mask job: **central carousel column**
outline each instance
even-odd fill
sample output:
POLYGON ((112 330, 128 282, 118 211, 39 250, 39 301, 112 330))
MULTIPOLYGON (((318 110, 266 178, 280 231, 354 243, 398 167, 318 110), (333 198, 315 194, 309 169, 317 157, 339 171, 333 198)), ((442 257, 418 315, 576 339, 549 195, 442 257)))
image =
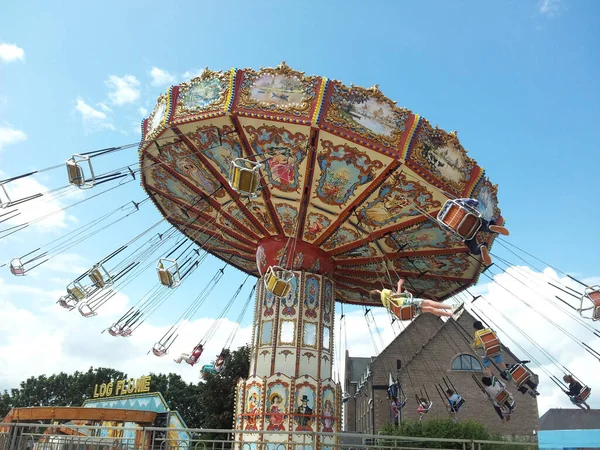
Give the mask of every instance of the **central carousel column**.
POLYGON ((267 268, 289 259, 283 253, 295 246, 293 269, 295 275, 291 281, 291 290, 287 296, 279 298, 264 288, 263 276, 257 282, 253 337, 249 376, 247 380, 240 380, 237 387, 234 428, 247 431, 236 436, 236 440, 243 442, 237 447, 243 449, 284 449, 283 443, 289 443, 294 450, 309 449, 331 449, 337 442, 336 438, 328 436, 315 437, 294 434, 301 431, 314 432, 339 432, 341 428, 341 388, 332 378, 333 348, 333 332, 335 305, 334 298, 334 282, 327 276, 334 271, 334 264, 326 253, 314 246, 300 241, 287 247, 288 238, 272 237, 259 243, 257 251, 257 262, 260 273, 265 274, 267 268), (292 432, 283 434, 260 434, 250 432, 256 430, 292 432))

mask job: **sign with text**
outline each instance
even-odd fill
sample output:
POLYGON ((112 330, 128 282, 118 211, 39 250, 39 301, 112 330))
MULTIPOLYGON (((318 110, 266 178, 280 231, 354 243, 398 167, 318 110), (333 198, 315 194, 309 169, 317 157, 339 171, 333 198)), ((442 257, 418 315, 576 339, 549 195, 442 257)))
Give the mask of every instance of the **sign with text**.
POLYGON ((114 382, 98 384, 94 385, 94 390, 93 397, 96 398, 125 395, 139 393, 150 392, 150 386, 151 376, 146 376, 135 379, 133 378, 125 380, 118 380, 114 382))

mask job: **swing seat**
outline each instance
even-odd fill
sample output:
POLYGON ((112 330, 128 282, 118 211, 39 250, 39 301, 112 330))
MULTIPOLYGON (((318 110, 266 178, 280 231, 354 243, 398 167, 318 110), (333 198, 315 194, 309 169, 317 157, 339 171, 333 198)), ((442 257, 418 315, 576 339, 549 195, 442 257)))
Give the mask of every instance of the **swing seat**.
POLYGON ((127 327, 122 330, 120 334, 121 337, 128 337, 132 335, 133 330, 131 327, 127 327))
POLYGON ((201 367, 201 374, 203 375, 209 373, 215 374, 218 372, 216 372, 214 364, 208 364, 201 367))
POLYGON ((488 357, 493 357, 501 353, 501 346, 500 341, 495 332, 488 329, 483 333, 479 335, 479 337, 483 345, 484 356, 488 357))
POLYGON ((519 387, 523 386, 531 377, 530 373, 522 364, 518 364, 513 366, 509 371, 513 379, 517 385, 519 387))
POLYGON ((104 268, 100 264, 93 267, 88 275, 94 287, 101 289, 113 283, 110 276, 104 268))
POLYGON ((120 336, 122 333, 122 329, 116 324, 114 324, 107 330, 110 335, 113 336, 120 336))
POLYGON ((164 258, 161 258, 157 264, 157 271, 160 283, 163 285, 173 289, 179 286, 181 282, 181 278, 177 261, 164 258))
POLYGON ((18 276, 24 276, 25 274, 25 269, 20 259, 18 258, 14 258, 10 263, 10 270, 13 275, 18 276))
POLYGON ((433 405, 433 403, 430 399, 426 404, 419 403, 419 405, 417 409, 417 412, 425 414, 429 412, 433 405))
POLYGON ((510 394, 507 390, 503 390, 497 394, 494 399, 498 404, 503 405, 509 407, 513 402, 512 398, 510 394))
POLYGON ((152 349, 152 351, 155 356, 161 357, 166 355, 168 351, 168 347, 159 342, 155 343, 152 349))
POLYGON ((66 162, 66 165, 69 183, 81 189, 88 189, 94 187, 95 183, 95 177, 91 161, 89 156, 81 155, 76 154, 66 162), (82 167, 82 164, 87 164, 89 171, 89 178, 86 179, 86 175, 82 167))
POLYGON ((465 402, 464 398, 461 396, 459 396, 459 400, 451 406, 451 410, 454 412, 458 412, 465 402))
POLYGON ((443 225, 456 233, 465 241, 473 238, 481 227, 482 223, 481 214, 477 210, 458 204, 456 200, 447 200, 444 206, 438 214, 437 218, 443 225))
POLYGON ((590 395, 591 394, 591 390, 592 389, 587 386, 583 386, 581 390, 577 396, 572 397, 574 403, 581 403, 586 401, 590 395))
POLYGON ((86 294, 82 287, 76 286, 72 286, 74 287, 67 287, 67 291, 69 295, 76 299, 78 301, 80 301, 86 298, 86 294))
POLYGON ((68 296, 64 296, 60 297, 57 303, 62 307, 69 310, 73 310, 77 305, 77 300, 67 295, 68 296))
POLYGON ((241 195, 245 196, 256 197, 260 179, 260 170, 262 164, 241 158, 236 158, 231 163, 229 184, 232 188, 241 195))
POLYGON ((291 289, 291 284, 290 282, 294 275, 293 271, 286 270, 278 266, 270 266, 267 270, 264 277, 264 284, 266 289, 276 297, 284 297, 288 295, 291 289))
POLYGON ((2 195, 4 196, 0 195, 0 209, 4 209, 10 206, 11 204, 11 199, 5 187, 4 188, 4 184, 0 184, 0 194, 4 194, 2 195))
POLYGON ((80 313, 83 317, 91 317, 96 315, 96 312, 93 310, 91 308, 86 302, 82 303, 80 303, 77 308, 80 313))
POLYGON ((399 319, 403 321, 410 320, 412 320, 416 315, 416 309, 414 305, 406 305, 408 306, 404 306, 399 309, 399 319))
POLYGON ((580 315, 585 318, 591 319, 594 321, 600 321, 600 286, 592 286, 585 289, 584 294, 582 298, 581 304, 580 315), (591 309, 591 316, 584 315, 584 311, 587 311, 591 309), (586 303, 588 306, 591 301, 591 307, 586 307, 586 303))

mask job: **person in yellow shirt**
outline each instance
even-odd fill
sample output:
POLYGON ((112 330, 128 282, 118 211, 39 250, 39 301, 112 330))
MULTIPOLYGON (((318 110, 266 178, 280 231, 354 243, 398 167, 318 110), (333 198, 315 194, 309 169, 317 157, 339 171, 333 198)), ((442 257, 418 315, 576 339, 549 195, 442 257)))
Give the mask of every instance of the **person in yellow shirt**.
POLYGON ((427 299, 415 299, 403 292, 404 279, 400 279, 398 283, 396 293, 389 289, 377 290, 373 290, 369 292, 370 299, 374 301, 381 301, 384 307, 388 308, 395 316, 402 320, 401 308, 406 307, 411 307, 413 311, 410 318, 416 315, 420 312, 433 314, 437 316, 453 317, 452 306, 427 299))
MULTIPOLYGON (((475 321, 473 324, 474 329, 476 330, 474 334, 474 340, 472 344, 473 348, 485 351, 490 349, 492 345, 498 347, 498 353, 489 356, 485 355, 482 356, 482 361, 485 371, 491 378, 492 372, 490 368, 492 358, 501 372, 504 365, 504 361, 501 352, 501 344, 495 332, 489 328, 485 328, 481 321, 475 321), (482 336, 489 333, 493 333, 495 337, 495 342, 489 343, 488 341, 487 348, 481 338, 482 336)), ((510 372, 506 371, 505 373, 510 379, 510 372)))

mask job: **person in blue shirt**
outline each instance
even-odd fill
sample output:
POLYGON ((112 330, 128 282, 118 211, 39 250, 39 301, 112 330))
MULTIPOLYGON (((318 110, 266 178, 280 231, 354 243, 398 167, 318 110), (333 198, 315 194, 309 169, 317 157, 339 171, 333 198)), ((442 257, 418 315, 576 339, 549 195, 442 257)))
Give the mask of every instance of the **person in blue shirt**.
POLYGON ((452 418, 453 422, 455 423, 459 421, 457 414, 464 401, 462 397, 452 389, 446 389, 446 393, 448 396, 448 403, 449 401, 448 410, 452 418))
MULTIPOLYGON (((485 265, 488 266, 492 263, 492 261, 485 243, 480 244, 477 240, 475 235, 473 238, 463 241, 468 248, 471 254, 476 255, 480 255, 485 265)), ((481 217, 482 223, 479 231, 501 234, 501 235, 508 236, 509 232, 505 227, 497 225, 494 219, 489 221, 481 217)), ((480 202, 478 200, 471 198, 459 198, 454 201, 459 205, 474 210, 478 210, 480 202)), ((446 203, 444 209, 450 208, 450 203, 446 203)))

